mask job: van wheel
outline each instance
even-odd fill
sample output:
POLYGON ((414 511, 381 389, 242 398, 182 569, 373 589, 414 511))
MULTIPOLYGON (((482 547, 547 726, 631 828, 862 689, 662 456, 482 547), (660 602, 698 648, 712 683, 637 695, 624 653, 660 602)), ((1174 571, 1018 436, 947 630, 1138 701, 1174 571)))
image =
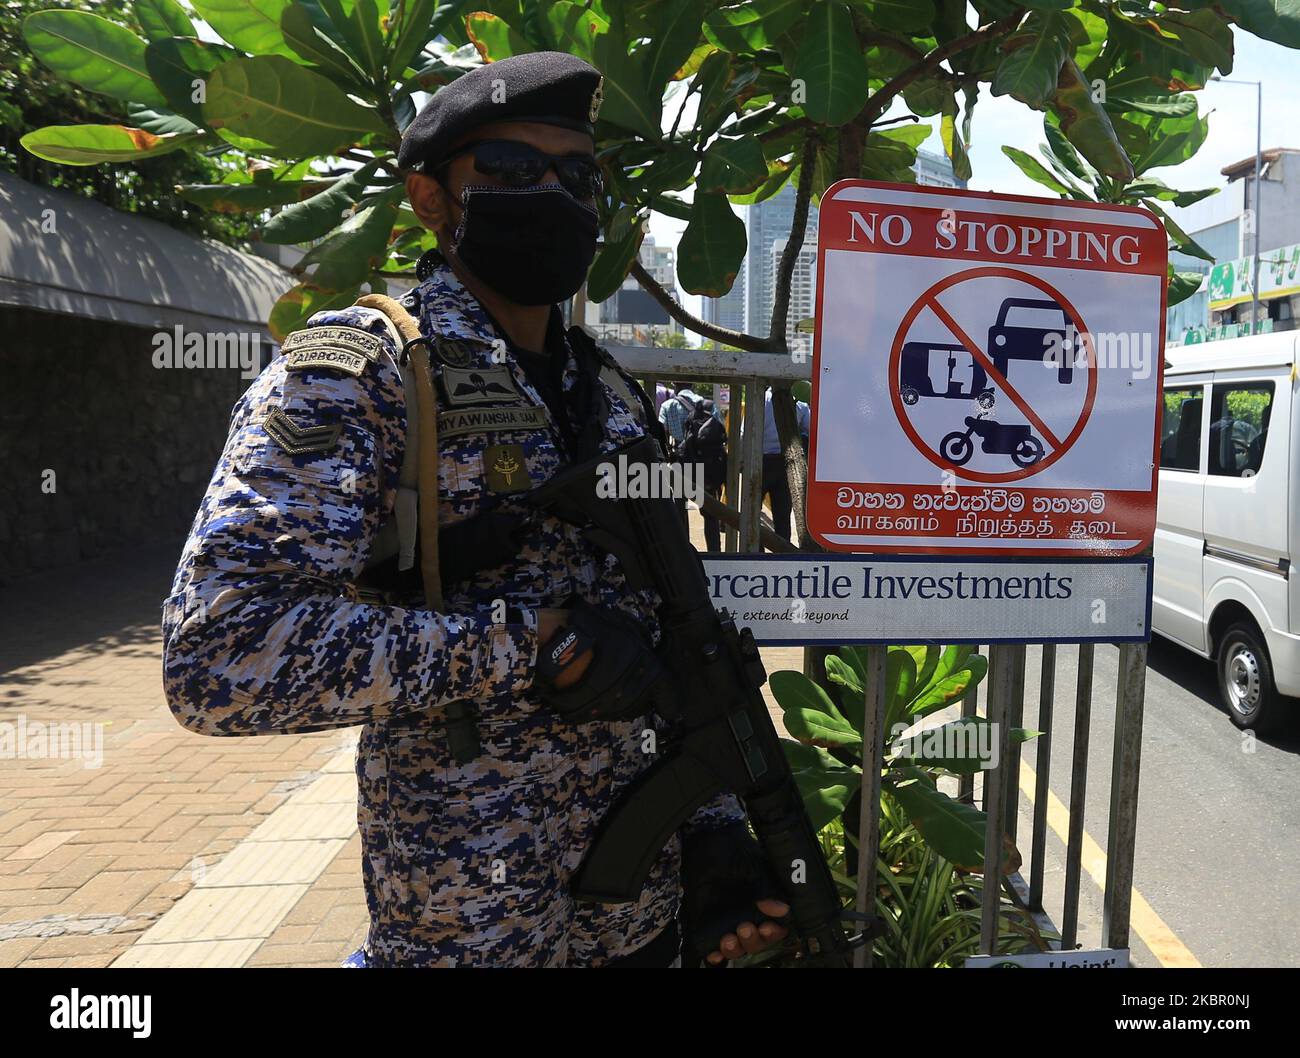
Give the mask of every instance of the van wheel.
POLYGON ((1282 703, 1274 683, 1270 659, 1262 637, 1252 624, 1239 623, 1230 626, 1224 634, 1219 647, 1217 664, 1220 693, 1231 720, 1237 727, 1263 733, 1277 726, 1282 710, 1282 703))

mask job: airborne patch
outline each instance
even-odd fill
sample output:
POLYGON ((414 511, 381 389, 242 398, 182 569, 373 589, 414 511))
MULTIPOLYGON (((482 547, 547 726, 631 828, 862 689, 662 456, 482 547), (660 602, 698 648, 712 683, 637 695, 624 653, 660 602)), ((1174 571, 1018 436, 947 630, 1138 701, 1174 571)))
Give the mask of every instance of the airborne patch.
POLYGON ((262 424, 267 435, 288 454, 293 455, 330 450, 337 442, 342 430, 342 423, 300 427, 282 410, 277 408, 268 415, 262 424))
POLYGON ((505 431, 545 429, 548 424, 547 414, 544 408, 531 406, 446 411, 438 416, 438 433, 440 439, 487 431, 505 431))
POLYGON ((448 402, 454 405, 464 405, 507 402, 519 404, 521 397, 508 368, 501 366, 486 368, 462 369, 444 366, 441 373, 444 388, 448 402))
POLYGON ((286 355, 286 369, 292 371, 320 368, 340 370, 354 376, 360 376, 370 362, 364 355, 345 349, 327 346, 300 349, 286 355))

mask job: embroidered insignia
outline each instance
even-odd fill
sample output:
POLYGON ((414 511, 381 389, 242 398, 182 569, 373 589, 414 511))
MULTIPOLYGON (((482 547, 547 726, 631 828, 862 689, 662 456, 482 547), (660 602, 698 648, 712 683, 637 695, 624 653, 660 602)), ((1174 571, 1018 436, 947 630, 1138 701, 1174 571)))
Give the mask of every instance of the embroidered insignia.
POLYGON ((510 493, 528 490, 531 486, 531 479, 528 471, 523 446, 516 444, 503 444, 486 447, 483 456, 487 486, 491 491, 499 493, 510 493))
POLYGON ((532 406, 460 410, 454 410, 441 413, 438 418, 438 434, 441 439, 488 431, 509 431, 545 429, 548 425, 548 417, 544 408, 532 406))
POLYGON ((325 451, 334 447, 342 432, 342 423, 318 425, 309 427, 300 427, 282 410, 277 408, 268 415, 262 424, 266 433, 278 446, 291 455, 325 451))
POLYGON ((382 339, 358 328, 345 326, 321 326, 297 331, 287 336, 281 348, 287 354, 297 350, 316 350, 322 348, 340 349, 360 354, 372 362, 377 362, 382 348, 382 339))
POLYGON ((487 368, 459 369, 447 366, 440 373, 448 402, 453 405, 496 403, 519 403, 522 399, 508 368, 503 366, 487 368))
POLYGON ((435 355, 443 364, 461 368, 467 367, 473 362, 473 355, 469 342, 439 337, 433 340, 432 347, 435 355))
POLYGON ((325 368, 343 371, 354 376, 360 376, 371 361, 364 355, 347 349, 326 345, 319 347, 302 348, 286 354, 286 369, 292 371, 306 370, 316 368, 325 368))
POLYGON ((597 120, 599 111, 603 101, 603 76, 601 76, 593 93, 591 99, 589 111, 589 120, 593 125, 597 120))

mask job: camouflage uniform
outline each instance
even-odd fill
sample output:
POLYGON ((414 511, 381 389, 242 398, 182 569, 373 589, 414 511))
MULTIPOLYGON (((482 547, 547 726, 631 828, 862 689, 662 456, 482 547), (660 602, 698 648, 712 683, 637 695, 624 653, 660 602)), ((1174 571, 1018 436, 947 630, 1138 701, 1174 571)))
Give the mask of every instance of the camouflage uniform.
MULTIPOLYGON (((363 725, 357 759, 364 880, 371 923, 365 954, 371 964, 597 965, 644 946, 671 923, 678 907, 679 840, 666 847, 635 905, 575 904, 568 885, 603 814, 654 757, 643 752, 643 738, 658 719, 574 725, 559 721, 530 691, 537 644, 535 608, 561 605, 571 593, 636 614, 658 637, 653 596, 629 591, 615 558, 597 553, 567 524, 533 513, 518 560, 459 579, 444 573, 445 613, 426 610, 420 598, 371 602, 354 586, 380 525, 393 512, 404 445, 404 396, 392 333, 381 313, 356 307, 315 314, 307 328, 357 328, 382 340, 357 374, 326 366, 308 350, 281 355, 255 380, 235 408, 226 445, 190 532, 163 615, 165 692, 174 716, 191 731, 215 735, 249 735, 363 725), (453 760, 442 718, 453 701, 473 701, 479 712, 480 755, 467 765, 453 760), (523 623, 493 623, 496 599, 517 608, 523 623)), ((482 308, 444 264, 402 302, 449 354, 432 357, 439 388, 440 525, 450 526, 487 509, 523 512, 517 493, 544 482, 566 462, 552 414, 509 353, 482 308)), ((608 408, 601 451, 642 433, 640 420, 614 389, 601 381, 608 408)), ((744 818, 737 800, 727 795, 699 810, 688 827, 720 826, 744 818)), ((570 356, 562 385, 573 388, 578 362, 570 356)))

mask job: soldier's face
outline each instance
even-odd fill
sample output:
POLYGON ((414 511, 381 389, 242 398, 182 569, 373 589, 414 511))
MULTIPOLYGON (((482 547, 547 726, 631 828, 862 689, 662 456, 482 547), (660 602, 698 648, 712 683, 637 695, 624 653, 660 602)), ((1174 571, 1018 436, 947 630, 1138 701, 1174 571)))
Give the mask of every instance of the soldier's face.
MULTIPOLYGON (((440 241, 449 241, 458 219, 461 192, 466 184, 505 185, 499 177, 478 172, 473 155, 467 153, 455 158, 447 168, 443 185, 430 174, 409 173, 406 180, 407 192, 414 212, 426 226, 438 234, 440 241)), ((453 151, 474 142, 485 140, 513 140, 528 144, 549 155, 591 155, 594 150, 593 138, 583 133, 546 124, 526 122, 498 122, 475 130, 456 144, 453 151)), ((542 174, 539 183, 559 182, 553 165, 542 174)), ((595 205, 589 197, 585 202, 595 205)))

